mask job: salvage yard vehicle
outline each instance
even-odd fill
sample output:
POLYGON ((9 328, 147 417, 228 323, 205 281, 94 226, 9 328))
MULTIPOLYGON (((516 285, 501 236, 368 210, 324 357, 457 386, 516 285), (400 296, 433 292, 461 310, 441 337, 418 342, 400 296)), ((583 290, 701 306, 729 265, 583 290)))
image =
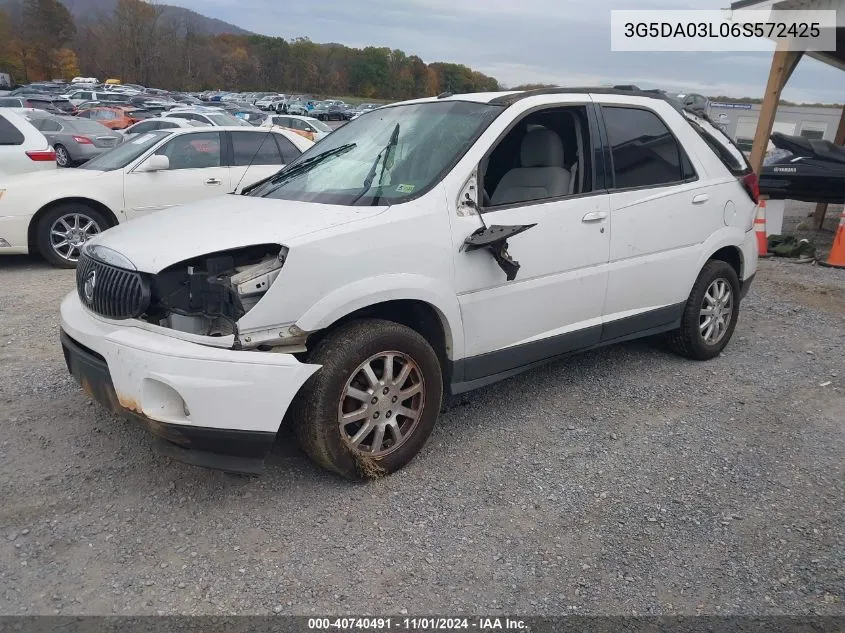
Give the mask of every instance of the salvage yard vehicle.
POLYGON ((120 132, 113 131, 97 122, 69 116, 56 116, 46 112, 36 110, 24 115, 46 138, 55 151, 57 164, 61 167, 69 167, 83 163, 110 150, 120 144, 123 138, 120 132))
POLYGON ((599 88, 449 95, 385 106, 340 128, 280 172, 237 195, 188 205, 113 228, 84 245, 77 272, 77 287, 61 304, 61 340, 68 369, 96 401, 145 423, 172 456, 195 464, 239 472, 259 472, 284 419, 291 423, 305 452, 321 466, 353 479, 394 472, 410 462, 426 442, 439 415, 443 393, 464 393, 561 356, 660 332, 678 353, 698 361, 716 357, 729 342, 758 261, 753 223, 757 202, 756 179, 740 150, 710 122, 651 92, 599 88))
POLYGON ((291 130, 315 142, 319 141, 329 135, 333 131, 331 127, 315 118, 302 116, 290 115, 270 115, 261 125, 265 127, 280 127, 291 130))
MULTIPOLYGON (((298 158, 312 143, 293 133, 282 130, 269 131, 250 127, 192 127, 152 131, 129 139, 77 169, 25 175, 0 180, 0 254, 38 252, 53 265, 70 268, 76 265, 82 245, 90 238, 121 222, 177 205, 233 192, 274 174, 284 165, 298 158)), ((50 149, 51 159, 55 168, 55 155, 50 149)))
POLYGON ((112 130, 121 130, 127 128, 140 120, 141 117, 136 118, 130 115, 133 113, 125 106, 115 106, 113 107, 95 107, 84 110, 78 113, 78 117, 95 121, 112 130))
POLYGON ((180 128, 211 127, 206 124, 195 121, 177 118, 167 118, 153 117, 142 121, 131 126, 121 131, 125 138, 137 137, 137 135, 157 130, 180 128))
MULTIPOLYGON (((17 175, 35 172, 42 173, 56 170, 56 154, 43 134, 21 113, 8 109, 0 109, 0 203, 2 205, 3 185, 8 179, 17 175)), ((4 252, 4 247, 9 248, 8 243, 3 240, 4 236, 0 230, 0 253, 4 252)), ((0 217, 0 224, 4 221, 0 217)))
POLYGON ((199 122, 211 126, 241 126, 248 127, 250 124, 222 110, 214 108, 197 107, 195 108, 178 108, 168 111, 161 115, 162 118, 177 118, 199 122))

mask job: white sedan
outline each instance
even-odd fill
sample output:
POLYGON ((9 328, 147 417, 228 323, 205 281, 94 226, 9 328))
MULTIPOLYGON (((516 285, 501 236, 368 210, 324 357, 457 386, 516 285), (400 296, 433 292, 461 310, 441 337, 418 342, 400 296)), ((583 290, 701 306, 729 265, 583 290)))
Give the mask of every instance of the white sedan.
POLYGON ((17 176, 0 181, 0 254, 39 252, 53 265, 69 268, 75 267, 82 245, 90 238, 114 225, 146 214, 189 202, 240 191, 247 186, 272 175, 314 144, 310 141, 288 130, 235 127, 204 127, 154 131, 129 139, 114 149, 73 170, 58 170, 17 176))

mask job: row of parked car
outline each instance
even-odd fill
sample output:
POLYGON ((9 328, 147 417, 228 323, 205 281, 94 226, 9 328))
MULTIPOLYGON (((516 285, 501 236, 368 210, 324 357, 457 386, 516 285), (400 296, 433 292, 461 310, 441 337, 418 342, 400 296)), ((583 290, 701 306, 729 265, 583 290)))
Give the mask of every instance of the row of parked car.
POLYGON ((95 110, 82 110, 78 115, 56 114, 44 109, 0 107, 0 254, 38 252, 55 266, 75 267, 82 245, 94 235, 125 220, 184 203, 239 191, 277 172, 315 143, 303 133, 266 121, 263 126, 253 125, 220 109, 177 108, 137 121, 122 130, 113 129, 115 119, 90 119, 81 115, 95 110))
MULTIPOLYGON (((320 119, 332 118, 324 113, 312 116, 297 113, 309 111, 294 98, 288 100, 289 108, 280 108, 283 112, 263 110, 250 101, 258 101, 261 93, 222 97, 203 94, 198 96, 125 85, 87 85, 76 83, 69 85, 48 82, 21 87, 0 97, 0 108, 20 112, 46 137, 55 152, 58 165, 62 167, 78 166, 129 138, 155 130, 182 128, 192 126, 250 126, 266 128, 281 127, 292 131, 314 142, 324 139, 333 130, 320 119)), ((19 170, 27 165, 18 165, 19 170)))

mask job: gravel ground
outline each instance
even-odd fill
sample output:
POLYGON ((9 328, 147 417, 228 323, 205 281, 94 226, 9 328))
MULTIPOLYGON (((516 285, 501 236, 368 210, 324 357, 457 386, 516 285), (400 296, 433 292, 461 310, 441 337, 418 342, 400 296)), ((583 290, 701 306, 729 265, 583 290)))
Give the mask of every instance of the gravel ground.
POLYGON ((73 274, 26 258, 0 259, 0 605, 2 614, 137 614, 350 613, 695 614, 845 614, 845 368, 842 363, 845 304, 845 271, 766 260, 745 304, 735 338, 721 357, 705 364, 680 360, 647 341, 623 345, 538 369, 453 402, 423 453, 405 470, 377 483, 349 484, 314 467, 283 433, 261 479, 236 477, 179 464, 159 455, 146 432, 93 406, 66 373, 57 339, 57 309, 61 296, 72 287, 73 274))

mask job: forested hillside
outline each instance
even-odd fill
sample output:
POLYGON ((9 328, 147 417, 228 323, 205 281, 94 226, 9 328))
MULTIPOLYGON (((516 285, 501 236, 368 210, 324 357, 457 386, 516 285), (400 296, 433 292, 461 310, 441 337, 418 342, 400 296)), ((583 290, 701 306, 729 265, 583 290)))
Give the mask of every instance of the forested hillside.
POLYGON ((235 91, 252 90, 273 90, 332 95, 351 95, 394 100, 435 94, 446 90, 454 92, 493 90, 499 86, 497 80, 459 64, 437 62, 428 64, 416 56, 395 49, 372 47, 357 49, 338 44, 318 44, 302 37, 294 40, 250 34, 203 34, 188 11, 178 19, 168 18, 164 7, 137 0, 118 0, 112 12, 93 19, 75 21, 67 7, 57 0, 10 0, 0 10, 0 72, 10 72, 19 83, 54 78, 69 79, 77 75, 120 79, 124 82, 178 90, 226 89, 235 91))

